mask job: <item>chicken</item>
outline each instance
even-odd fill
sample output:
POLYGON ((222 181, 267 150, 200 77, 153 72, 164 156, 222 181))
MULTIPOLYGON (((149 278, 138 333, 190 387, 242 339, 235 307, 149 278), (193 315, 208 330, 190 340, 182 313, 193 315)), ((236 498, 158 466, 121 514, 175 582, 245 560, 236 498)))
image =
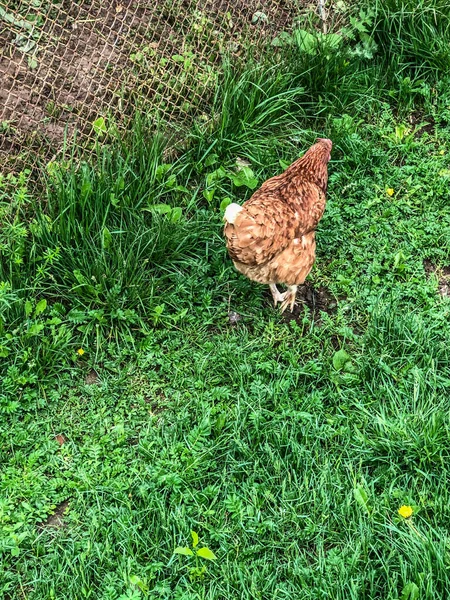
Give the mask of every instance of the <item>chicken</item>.
POLYGON ((226 209, 224 215, 224 234, 228 251, 236 269, 251 280, 270 286, 275 306, 280 302, 282 313, 288 306, 293 311, 298 286, 304 283, 315 261, 315 230, 324 212, 328 177, 327 166, 330 159, 332 143, 329 139, 318 139, 316 143, 300 158, 293 163, 285 172, 268 180, 242 205, 232 203, 226 209), (276 284, 285 284, 288 290, 281 294, 276 284))

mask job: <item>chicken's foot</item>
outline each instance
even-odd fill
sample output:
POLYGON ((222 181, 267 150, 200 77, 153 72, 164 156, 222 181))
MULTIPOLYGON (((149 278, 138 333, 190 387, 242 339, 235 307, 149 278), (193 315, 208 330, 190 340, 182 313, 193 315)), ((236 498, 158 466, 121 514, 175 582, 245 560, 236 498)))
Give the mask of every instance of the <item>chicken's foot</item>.
POLYGON ((274 303, 275 308, 280 301, 281 305, 281 312, 283 313, 289 305, 292 313, 294 307, 297 289, 297 286, 288 286, 287 292, 280 293, 276 285, 271 283, 269 286, 273 297, 274 303))
POLYGON ((277 306, 278 302, 283 302, 285 298, 285 293, 280 293, 276 285, 274 284, 270 284, 269 286, 273 297, 275 307, 277 306))
POLYGON ((293 286, 288 286, 287 291, 283 294, 280 295, 283 296, 283 301, 281 305, 281 314, 285 311, 288 306, 290 306, 290 310, 292 314, 294 308, 297 290, 297 286, 295 285, 293 286))

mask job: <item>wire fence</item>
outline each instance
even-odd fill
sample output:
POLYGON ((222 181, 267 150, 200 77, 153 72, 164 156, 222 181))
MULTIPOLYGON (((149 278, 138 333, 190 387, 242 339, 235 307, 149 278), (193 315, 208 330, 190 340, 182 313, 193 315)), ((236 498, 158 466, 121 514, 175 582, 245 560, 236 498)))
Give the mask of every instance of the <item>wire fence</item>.
POLYGON ((279 31, 289 29, 299 9, 297 0, 145 0, 100 0, 84 1, 62 0, 0 0, 0 169, 14 168, 35 161, 39 157, 49 160, 61 149, 64 141, 77 133, 77 144, 88 150, 98 135, 106 131, 111 122, 120 129, 125 129, 130 116, 138 109, 157 115, 160 120, 181 124, 193 118, 208 118, 208 102, 220 74, 221 56, 226 53, 239 57, 249 46, 262 47, 279 31))

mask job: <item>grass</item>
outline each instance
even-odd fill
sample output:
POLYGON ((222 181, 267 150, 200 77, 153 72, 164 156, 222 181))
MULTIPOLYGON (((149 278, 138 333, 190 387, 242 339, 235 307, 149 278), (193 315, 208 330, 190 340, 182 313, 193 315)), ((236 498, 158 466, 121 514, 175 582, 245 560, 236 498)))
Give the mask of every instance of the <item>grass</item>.
MULTIPOLYGON (((149 136, 144 119, 138 119, 126 140, 105 139, 89 164, 74 156, 47 168, 44 196, 31 191, 31 173, 3 177, 0 183, 0 374, 0 595, 6 599, 274 599, 442 599, 448 592, 450 502, 448 489, 450 382, 448 267, 450 263, 450 206, 448 200, 449 113, 450 95, 441 62, 423 64, 420 45, 411 44, 411 29, 396 30, 396 23, 411 24, 408 3, 381 2, 371 18, 357 13, 358 22, 335 52, 325 45, 307 58, 290 43, 279 51, 280 67, 251 64, 241 71, 226 70, 212 105, 213 123, 196 126, 174 152, 163 137, 149 136), (309 280, 322 310, 309 301, 287 321, 272 308, 267 290, 243 278, 231 267, 221 235, 221 214, 226 201, 244 201, 259 184, 299 156, 319 134, 334 139, 327 209, 318 231, 318 258, 309 280), (192 545, 191 531, 218 557, 213 561, 173 555, 174 548, 192 545), (384 51, 361 59, 362 25, 384 51), (410 520, 397 514, 402 504, 414 508, 410 520), (230 321, 230 310, 241 316, 236 325, 230 321)), ((415 7, 416 42, 430 25, 430 11, 415 7)), ((443 15, 433 42, 443 48, 448 34, 443 15)))

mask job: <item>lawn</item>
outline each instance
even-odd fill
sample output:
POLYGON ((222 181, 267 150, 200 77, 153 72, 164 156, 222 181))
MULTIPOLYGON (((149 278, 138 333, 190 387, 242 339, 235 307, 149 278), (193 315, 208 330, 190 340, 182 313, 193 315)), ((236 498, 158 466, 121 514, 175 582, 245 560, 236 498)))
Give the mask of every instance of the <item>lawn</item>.
POLYGON ((137 117, 127 138, 117 139, 112 132, 100 141, 92 158, 47 165, 37 188, 34 171, 0 177, 0 413, 0 596, 7 600, 244 599, 422 600, 447 598, 450 588, 450 319, 450 21, 438 1, 412 9, 407 2, 392 0, 379 4, 376 14, 357 13, 341 40, 307 47, 304 34, 281 47, 274 63, 227 66, 212 102, 214 122, 194 126, 174 149, 163 134, 151 135, 144 115, 137 117), (267 178, 281 172, 322 134, 333 139, 327 209, 317 231, 317 260, 294 314, 281 315, 273 308, 269 291, 237 274, 228 258, 221 233, 223 209, 229 201, 243 202, 267 178))

